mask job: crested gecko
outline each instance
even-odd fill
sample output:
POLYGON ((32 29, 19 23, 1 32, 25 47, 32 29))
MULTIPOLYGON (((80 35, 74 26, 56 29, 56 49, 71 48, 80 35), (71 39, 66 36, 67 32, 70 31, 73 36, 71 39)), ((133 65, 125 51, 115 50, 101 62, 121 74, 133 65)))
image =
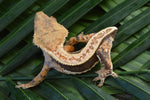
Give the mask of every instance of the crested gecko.
POLYGON ((108 27, 96 33, 92 33, 87 35, 83 35, 83 33, 82 33, 75 37, 70 38, 69 41, 68 40, 64 46, 65 38, 66 38, 68 34, 68 30, 63 26, 59 24, 55 18, 51 16, 51 17, 48 16, 41 11, 36 13, 34 23, 34 34, 33 43, 39 47, 40 47, 43 52, 45 59, 43 67, 41 71, 33 80, 28 83, 24 84, 18 82, 18 85, 16 85, 16 88, 22 88, 24 89, 36 86, 37 85, 45 79, 46 75, 49 71, 49 70, 53 68, 60 72, 67 74, 79 74, 84 73, 90 70, 99 62, 104 66, 104 67, 97 71, 98 76, 92 80, 95 81, 99 81, 100 79, 100 83, 98 84, 98 88, 102 86, 106 77, 111 75, 115 78, 117 78, 117 74, 113 71, 113 66, 111 60, 110 54, 113 40, 118 29, 114 26, 112 27, 108 27), (78 52, 74 52, 74 47, 72 46, 80 42, 82 42, 87 43, 85 47, 79 51, 78 52))

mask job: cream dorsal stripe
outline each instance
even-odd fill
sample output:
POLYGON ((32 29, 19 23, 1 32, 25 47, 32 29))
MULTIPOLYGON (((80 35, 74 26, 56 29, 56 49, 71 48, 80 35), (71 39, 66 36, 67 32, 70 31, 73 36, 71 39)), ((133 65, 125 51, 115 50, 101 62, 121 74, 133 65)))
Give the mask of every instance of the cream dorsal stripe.
POLYGON ((63 26, 58 23, 57 23, 56 19, 52 17, 48 17, 47 15, 42 12, 38 12, 36 15, 35 20, 35 26, 34 30, 35 30, 34 38, 33 42, 43 50, 46 52, 56 60, 61 63, 65 65, 69 65, 73 66, 75 65, 79 65, 86 62, 88 60, 95 54, 95 52, 104 38, 107 36, 112 34, 117 31, 117 28, 115 27, 109 27, 102 30, 98 32, 90 39, 86 45, 81 51, 80 53, 75 54, 71 54, 67 52, 63 49, 63 45, 68 34, 68 30, 63 26))

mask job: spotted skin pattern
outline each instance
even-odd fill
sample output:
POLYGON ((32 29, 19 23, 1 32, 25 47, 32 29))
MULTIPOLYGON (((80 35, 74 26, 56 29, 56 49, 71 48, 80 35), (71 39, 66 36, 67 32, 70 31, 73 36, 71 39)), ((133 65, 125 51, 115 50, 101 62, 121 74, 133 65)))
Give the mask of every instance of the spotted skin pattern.
POLYGON ((41 71, 31 82, 24 84, 18 82, 18 85, 16 85, 16 88, 22 88, 24 89, 36 86, 37 85, 44 80, 48 72, 51 68, 53 68, 60 72, 67 74, 81 74, 86 72, 90 70, 100 61, 101 63, 104 67, 100 69, 100 70, 96 72, 98 76, 92 80, 95 81, 99 81, 100 79, 100 82, 97 87, 101 87, 103 85, 105 78, 111 75, 115 78, 117 77, 117 74, 113 72, 113 66, 111 60, 110 54, 113 40, 117 31, 117 27, 109 27, 102 30, 96 33, 92 33, 87 35, 85 35, 82 33, 75 37, 70 38, 69 41, 68 40, 64 46, 63 46, 65 39, 65 38, 68 34, 68 30, 61 25, 60 24, 59 25, 54 17, 49 17, 45 14, 42 12, 38 12, 36 15, 35 19, 34 32, 34 36, 33 43, 42 49, 45 58, 45 62, 43 67, 41 71), (74 53, 74 45, 78 43, 81 42, 87 43, 85 47, 81 50, 76 52, 76 50, 74 53))

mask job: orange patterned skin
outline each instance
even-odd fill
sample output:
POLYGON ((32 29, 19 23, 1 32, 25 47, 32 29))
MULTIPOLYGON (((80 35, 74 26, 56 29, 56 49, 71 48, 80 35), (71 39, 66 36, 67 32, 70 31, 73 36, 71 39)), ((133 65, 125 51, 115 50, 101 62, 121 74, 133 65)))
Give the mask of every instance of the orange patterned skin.
POLYGON ((39 74, 30 82, 26 84, 21 84, 19 81, 17 86, 16 84, 16 88, 20 88, 20 87, 24 89, 36 86, 37 85, 42 81, 45 79, 46 75, 51 68, 53 68, 60 72, 67 74, 81 74, 86 72, 90 70, 100 61, 101 63, 104 67, 95 73, 99 74, 98 75, 97 77, 92 80, 96 81, 100 80, 100 83, 97 85, 100 87, 103 85, 105 78, 111 75, 116 78, 117 74, 113 72, 113 66, 111 60, 110 54, 113 40, 117 31, 117 27, 109 27, 102 30, 96 33, 92 33, 87 35, 83 35, 83 33, 82 33, 75 37, 70 38, 69 41, 67 41, 65 45, 63 45, 68 34, 68 30, 64 27, 58 23, 54 17, 49 17, 45 14, 42 12, 38 12, 35 17, 34 26, 34 36, 33 43, 42 49, 45 58, 45 62, 43 68, 39 74), (80 50, 81 51, 74 52, 74 47, 72 46, 80 42, 82 42, 87 43, 85 47, 80 50))
POLYGON ((70 45, 66 45, 68 44, 64 45, 63 49, 68 52, 73 52, 75 50, 74 46, 70 45))

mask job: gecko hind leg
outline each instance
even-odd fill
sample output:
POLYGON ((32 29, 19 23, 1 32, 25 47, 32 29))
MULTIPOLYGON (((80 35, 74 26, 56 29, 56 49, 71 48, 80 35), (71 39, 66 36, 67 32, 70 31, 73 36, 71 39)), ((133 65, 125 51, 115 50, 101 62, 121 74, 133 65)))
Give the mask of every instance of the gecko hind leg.
POLYGON ((44 64, 44 65, 40 73, 31 81, 29 83, 23 84, 19 82, 16 83, 19 85, 16 85, 16 88, 21 88, 25 89, 36 86, 37 85, 43 81, 46 77, 47 74, 50 69, 47 64, 44 64))
POLYGON ((98 87, 104 86, 103 85, 105 78, 111 75, 115 78, 116 78, 118 77, 116 73, 114 72, 113 71, 113 66, 111 61, 110 52, 112 47, 113 37, 114 39, 114 34, 110 35, 107 35, 109 36, 105 37, 100 45, 100 46, 96 52, 97 56, 99 59, 101 63, 104 67, 99 70, 96 72, 98 75, 97 77, 92 80, 95 81, 99 81, 100 79, 100 84, 99 82, 98 87))

